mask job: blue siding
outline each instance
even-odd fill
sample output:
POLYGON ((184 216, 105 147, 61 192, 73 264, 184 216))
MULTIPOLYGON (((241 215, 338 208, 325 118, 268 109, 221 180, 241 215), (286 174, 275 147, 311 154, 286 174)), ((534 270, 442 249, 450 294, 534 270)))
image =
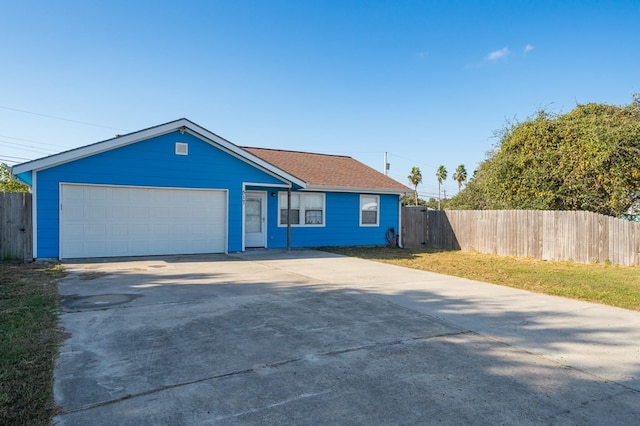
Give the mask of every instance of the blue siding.
MULTIPOLYGON (((382 245, 387 244, 386 233, 389 228, 394 228, 398 233, 399 217, 399 195, 380 195, 380 222, 378 226, 360 226, 360 193, 338 193, 328 192, 325 199, 326 223, 324 227, 291 226, 291 242, 293 248, 306 247, 364 245, 382 245)), ((278 206, 278 197, 268 196, 268 226, 267 245, 271 248, 283 248, 287 246, 287 228, 278 226, 279 215, 278 206)))
POLYGON ((59 235, 59 182, 120 185, 191 188, 227 189, 229 193, 228 220, 228 251, 238 251, 242 249, 242 182, 252 182, 270 184, 281 184, 281 181, 197 138, 188 134, 180 134, 178 131, 146 140, 47 169, 37 173, 37 256, 41 258, 58 257, 59 235), (175 155, 175 142, 185 142, 189 144, 189 155, 185 156, 175 155))
MULTIPOLYGON (((177 131, 40 171, 36 173, 37 245, 37 258, 59 257, 59 187, 61 182, 69 183, 188 188, 224 189, 228 191, 228 251, 242 250, 242 182, 252 182, 262 184, 252 189, 267 191, 267 248, 283 248, 287 246, 287 228, 278 226, 278 192, 283 189, 271 185, 283 184, 280 180, 189 134, 181 134, 177 131), (189 156, 175 155, 175 142, 185 142, 189 144, 189 156)), ((380 195, 380 222, 378 226, 360 226, 360 193, 338 193, 328 192, 325 199, 325 226, 319 227, 292 226, 292 247, 342 246, 347 245, 386 245, 386 231, 393 227, 397 233, 399 222, 399 195, 380 195)))
POLYGON ((27 171, 29 172, 24 172, 17 175, 16 177, 23 182, 30 186, 32 185, 32 171, 27 171))

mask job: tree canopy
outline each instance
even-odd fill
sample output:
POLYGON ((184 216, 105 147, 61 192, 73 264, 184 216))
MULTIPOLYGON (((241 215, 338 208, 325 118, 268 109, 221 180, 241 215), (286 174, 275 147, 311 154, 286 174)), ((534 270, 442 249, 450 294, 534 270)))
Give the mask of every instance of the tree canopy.
POLYGON ((458 187, 459 192, 463 183, 463 182, 467 180, 467 172, 465 166, 461 163, 456 169, 452 177, 457 182, 458 186, 458 187))
POLYGON ((28 186, 15 180, 10 171, 8 166, 4 163, 0 163, 0 192, 28 192, 29 188, 28 186))
POLYGON ((635 101, 626 107, 592 103, 578 106, 567 114, 556 114, 540 111, 535 117, 524 122, 509 125, 501 132, 499 144, 480 165, 464 189, 451 200, 449 208, 486 209, 535 209, 558 210, 584 210, 616 216, 624 212, 640 199, 640 104, 635 101))
POLYGON ((418 194, 417 187, 422 181, 422 176, 419 167, 413 166, 415 167, 412 167, 410 175, 408 177, 409 181, 413 184, 414 188, 415 196, 415 204, 417 207, 418 203, 418 194))
POLYGON ((444 165, 440 165, 437 170, 435 175, 437 179, 438 183, 438 209, 442 208, 440 202, 441 198, 441 186, 443 181, 446 180, 447 176, 447 171, 444 165))

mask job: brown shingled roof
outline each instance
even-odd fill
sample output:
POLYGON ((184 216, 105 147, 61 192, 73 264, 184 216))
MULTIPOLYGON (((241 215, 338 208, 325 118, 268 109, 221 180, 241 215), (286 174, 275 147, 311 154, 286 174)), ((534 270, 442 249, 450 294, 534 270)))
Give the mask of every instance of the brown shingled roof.
POLYGON ((400 192, 411 191, 408 187, 352 158, 347 156, 332 155, 249 147, 241 147, 245 150, 278 168, 298 178, 311 186, 319 186, 324 187, 370 189, 400 192))

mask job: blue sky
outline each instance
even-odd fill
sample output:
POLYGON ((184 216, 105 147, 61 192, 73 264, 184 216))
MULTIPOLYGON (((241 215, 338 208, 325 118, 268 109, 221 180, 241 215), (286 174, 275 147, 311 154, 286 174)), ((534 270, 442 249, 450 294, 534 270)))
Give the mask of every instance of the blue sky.
MULTIPOLYGON (((582 103, 630 104, 633 93, 640 92, 640 1, 602 1, 292 1, 108 1, 3 2, 0 30, 0 161, 13 164, 185 117, 236 144, 348 155, 382 171, 384 151, 389 153, 390 176, 405 184, 412 165, 420 167, 424 179, 418 190, 423 197, 437 196, 436 168, 442 163, 452 176, 457 164, 464 164, 470 175, 497 141, 493 136, 509 120, 525 120, 541 108, 554 112, 567 112, 582 103)), ((450 177, 445 186, 448 196, 457 193, 457 185, 450 177)))

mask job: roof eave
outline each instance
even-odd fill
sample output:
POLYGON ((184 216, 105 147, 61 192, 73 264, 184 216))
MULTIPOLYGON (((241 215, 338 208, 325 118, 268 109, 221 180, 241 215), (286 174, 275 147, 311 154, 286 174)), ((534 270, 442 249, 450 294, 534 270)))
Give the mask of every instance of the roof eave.
POLYGON ((252 163, 262 169, 276 175, 281 179, 304 188, 308 187, 307 183, 279 168, 278 168, 234 144, 185 118, 171 122, 85 146, 13 166, 12 171, 14 175, 30 171, 37 171, 84 158, 154 137, 180 130, 186 131, 195 136, 208 142, 219 146, 243 160, 252 163))
POLYGON ((406 190, 391 188, 363 187, 344 186, 322 185, 314 185, 310 184, 304 189, 307 191, 339 192, 367 193, 376 194, 403 195, 412 191, 408 187, 406 190))
POLYGON ((12 168, 15 174, 21 173, 26 171, 39 170, 57 166, 58 165, 84 158, 137 142, 141 140, 166 134, 192 123, 185 118, 127 134, 66 151, 16 165, 12 168))

